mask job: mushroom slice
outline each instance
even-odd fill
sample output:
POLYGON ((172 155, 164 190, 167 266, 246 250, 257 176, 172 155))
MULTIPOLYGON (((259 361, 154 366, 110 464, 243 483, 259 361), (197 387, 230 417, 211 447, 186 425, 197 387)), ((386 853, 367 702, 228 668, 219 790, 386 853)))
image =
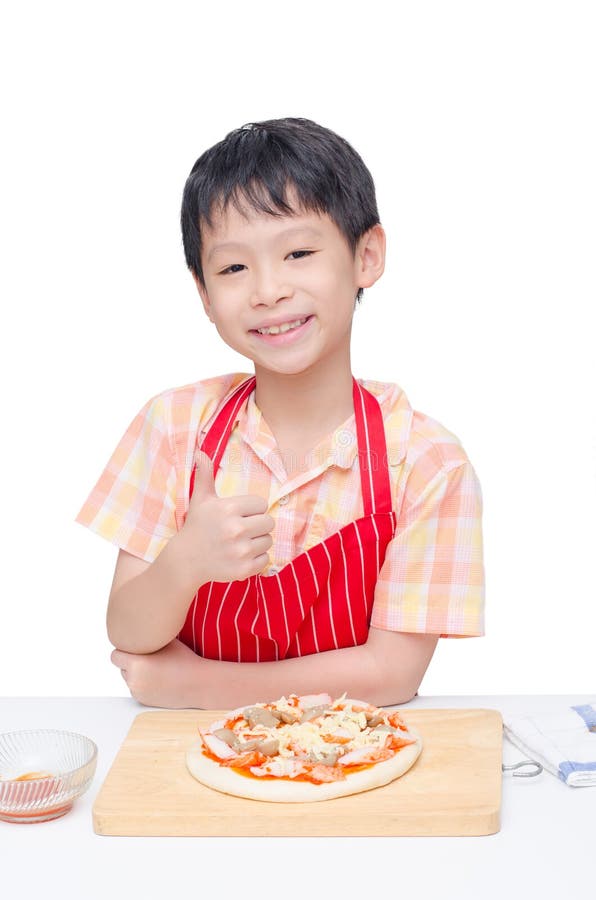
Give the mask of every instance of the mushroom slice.
POLYGON ((257 741, 255 749, 265 756, 274 756, 278 753, 279 747, 279 740, 272 738, 257 741))
POLYGON ((376 712, 370 713, 367 711, 365 713, 367 725, 372 728, 382 724, 384 720, 382 715, 380 715, 376 712))
POLYGON ((309 753, 308 757, 311 762, 321 765, 330 766, 336 765, 340 753, 336 750, 331 750, 329 751, 323 751, 319 753, 313 752, 309 753))
POLYGON ((240 743, 236 734, 231 729, 221 728, 212 732, 213 735, 235 750, 237 750, 240 743))
POLYGON ((258 725, 268 728, 275 727, 279 724, 277 717, 272 714, 271 711, 264 708, 255 706, 245 708, 243 712, 244 717, 248 722, 251 728, 253 728, 258 725))
POLYGON ((321 705, 319 706, 311 707, 305 710, 300 719, 300 724, 311 720, 323 714, 330 709, 329 705, 321 705))

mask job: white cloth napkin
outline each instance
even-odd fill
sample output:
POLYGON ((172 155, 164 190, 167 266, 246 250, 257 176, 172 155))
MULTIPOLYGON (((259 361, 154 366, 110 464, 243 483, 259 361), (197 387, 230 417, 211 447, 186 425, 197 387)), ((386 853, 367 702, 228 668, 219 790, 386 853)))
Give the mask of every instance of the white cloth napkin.
POLYGON ((552 712, 520 715, 504 716, 504 729, 509 740, 532 759, 541 763, 543 767, 572 787, 596 785, 596 700, 591 704, 568 707, 562 706, 552 712))

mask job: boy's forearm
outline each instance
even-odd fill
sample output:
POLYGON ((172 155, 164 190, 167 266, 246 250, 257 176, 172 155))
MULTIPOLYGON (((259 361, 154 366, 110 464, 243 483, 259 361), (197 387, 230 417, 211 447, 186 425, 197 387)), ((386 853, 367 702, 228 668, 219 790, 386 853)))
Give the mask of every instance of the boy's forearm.
POLYGON ((258 701, 269 701, 290 693, 303 694, 327 692, 335 698, 346 692, 349 696, 379 705, 388 705, 404 703, 411 699, 415 691, 410 688, 411 678, 409 671, 400 674, 398 662, 394 664, 390 673, 383 670, 367 645, 317 653, 303 657, 271 662, 240 663, 200 659, 200 677, 197 682, 196 706, 213 709, 229 709, 258 701))
POLYGON ((151 653, 164 646, 176 637, 182 627, 190 604, 203 579, 189 567, 183 535, 180 531, 169 542, 153 563, 143 572, 122 585, 111 593, 108 606, 107 619, 108 636, 114 646, 131 653, 151 653))

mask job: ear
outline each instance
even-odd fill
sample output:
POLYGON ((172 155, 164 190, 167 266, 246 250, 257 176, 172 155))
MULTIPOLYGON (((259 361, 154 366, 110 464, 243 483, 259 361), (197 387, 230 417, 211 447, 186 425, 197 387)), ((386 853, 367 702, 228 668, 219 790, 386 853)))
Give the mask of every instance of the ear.
POLYGON ((199 294, 206 314, 212 323, 214 321, 212 317, 211 310, 211 305, 208 294, 206 288, 202 286, 196 274, 193 272, 191 273, 199 294))
POLYGON ((357 286, 364 288, 372 286, 383 273, 385 264, 386 240, 384 229, 380 224, 376 224, 360 238, 355 254, 356 280, 357 286))

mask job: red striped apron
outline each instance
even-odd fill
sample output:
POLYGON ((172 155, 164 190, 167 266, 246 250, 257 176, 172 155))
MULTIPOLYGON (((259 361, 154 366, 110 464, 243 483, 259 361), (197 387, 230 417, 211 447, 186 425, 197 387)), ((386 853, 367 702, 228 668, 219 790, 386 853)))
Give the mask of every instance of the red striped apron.
MULTIPOLYGON (((392 508, 384 427, 381 410, 376 398, 353 378, 353 393, 364 515, 300 554, 275 574, 258 574, 247 579, 228 582, 207 582, 200 587, 189 608, 179 639, 202 657, 213 659, 240 662, 271 661, 364 644, 367 639, 376 583, 388 544, 395 532, 397 518, 392 508)), ((254 389, 256 380, 254 375, 225 397, 199 447, 213 460, 213 469, 216 473, 238 413, 254 389)), ((193 491, 195 471, 193 467, 190 483, 190 497, 193 491)))

